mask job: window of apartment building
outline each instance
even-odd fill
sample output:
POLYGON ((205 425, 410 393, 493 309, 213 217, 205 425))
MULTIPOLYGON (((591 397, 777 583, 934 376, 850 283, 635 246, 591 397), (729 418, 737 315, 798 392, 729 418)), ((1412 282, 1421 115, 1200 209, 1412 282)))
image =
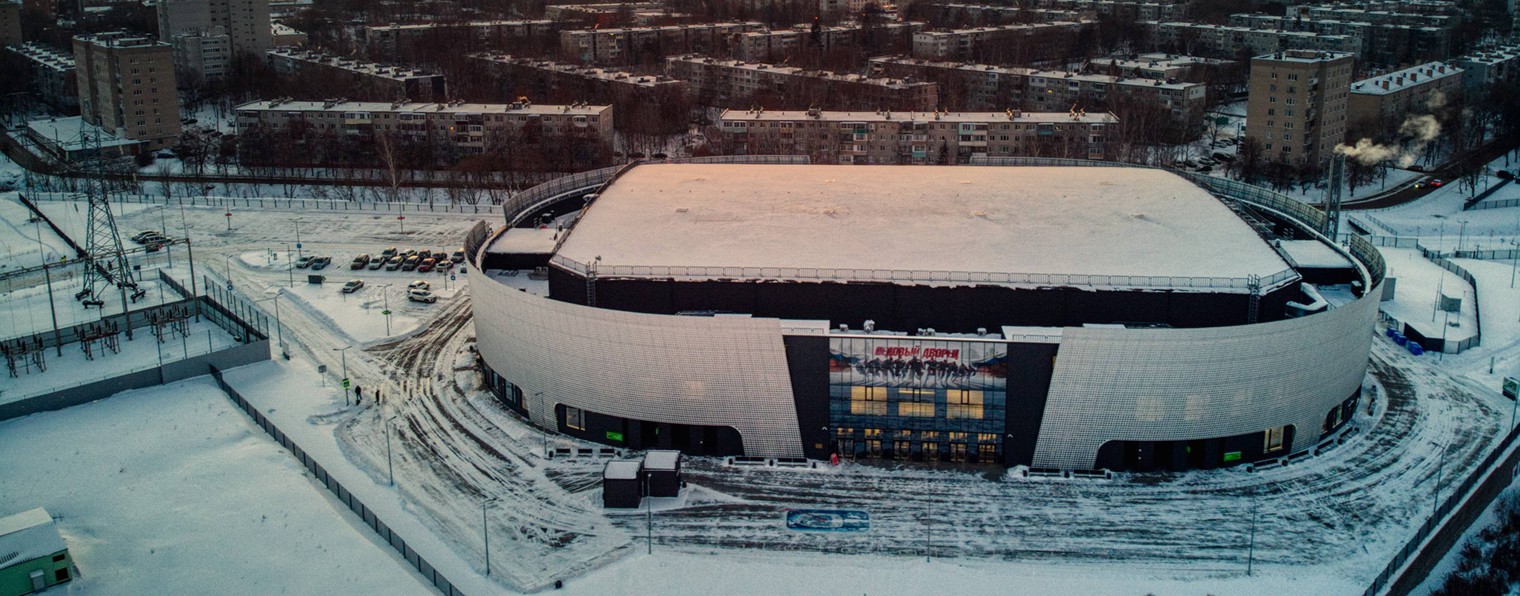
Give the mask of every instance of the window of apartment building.
POLYGON ((1267 120, 1266 122, 1266 126, 1267 128, 1271 128, 1275 125, 1275 121, 1273 120, 1267 120))
POLYGON ((1274 96, 1269 96, 1269 104, 1273 104, 1277 103, 1277 98, 1274 96))
POLYGON ((1299 79, 1299 74, 1297 73, 1289 73, 1287 76, 1287 80, 1294 81, 1300 80, 1299 79))
POLYGON ((1293 129, 1293 122, 1289 121, 1291 122, 1285 122, 1284 125, 1284 129, 1289 130, 1293 129))
POLYGON ((1270 84, 1269 87, 1269 91, 1272 92, 1276 92, 1277 88, 1276 84, 1270 84))

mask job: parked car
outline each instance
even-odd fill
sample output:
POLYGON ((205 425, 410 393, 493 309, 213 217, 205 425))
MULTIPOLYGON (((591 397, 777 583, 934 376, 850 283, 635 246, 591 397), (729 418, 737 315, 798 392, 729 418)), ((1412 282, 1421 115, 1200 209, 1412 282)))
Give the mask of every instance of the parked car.
POLYGON ((411 271, 416 270, 421 260, 415 255, 406 258, 402 264, 402 271, 411 271))
POLYGON ((309 255, 299 257, 295 263, 295 267, 303 269, 310 267, 313 263, 316 257, 309 255))
POLYGON ((390 247, 383 250, 380 254, 383 260, 387 260, 391 257, 395 256, 398 252, 396 247, 390 247))
POLYGON ((412 289, 408 291, 408 300, 415 302, 434 303, 437 301, 437 296, 432 293, 428 290, 422 289, 412 289))
POLYGON ((397 254, 400 256, 405 257, 409 257, 417 255, 418 251, 415 249, 408 249, 397 254))
POLYGON ((320 270, 324 269, 331 264, 331 257, 322 256, 314 258, 311 264, 311 269, 316 270, 320 270))
POLYGON ((450 260, 455 263, 460 263, 464 262, 465 258, 465 254, 463 250, 454 250, 450 257, 450 260))
POLYGON ((404 263, 404 258, 400 256, 392 256, 386 263, 385 267, 387 271, 395 271, 401 268, 404 263))
POLYGON ((421 260, 417 267, 417 271, 422 272, 428 272, 433 270, 437 262, 436 259, 429 257, 421 260))
POLYGON ((162 235, 161 232, 152 230, 138 232, 130 237, 134 242, 143 243, 145 238, 149 236, 162 235))
POLYGON ((341 290, 342 293, 349 294, 354 293, 364 286, 364 282, 358 279, 354 279, 345 283, 341 290))
POLYGON ((362 254, 355 257, 351 263, 351 270, 356 270, 363 269, 370 262, 371 258, 369 254, 362 254))
POLYGON ((452 268, 455 264, 453 261, 445 259, 437 261, 435 267, 439 272, 446 271, 452 268))
POLYGON ((430 290, 430 283, 424 280, 419 280, 408 283, 408 290, 418 289, 425 290, 430 290))
POLYGON ((432 257, 432 251, 425 249, 418 251, 416 255, 421 258, 426 259, 432 257))
POLYGON ((385 266, 389 259, 382 257, 371 260, 368 265, 368 270, 378 270, 385 266))

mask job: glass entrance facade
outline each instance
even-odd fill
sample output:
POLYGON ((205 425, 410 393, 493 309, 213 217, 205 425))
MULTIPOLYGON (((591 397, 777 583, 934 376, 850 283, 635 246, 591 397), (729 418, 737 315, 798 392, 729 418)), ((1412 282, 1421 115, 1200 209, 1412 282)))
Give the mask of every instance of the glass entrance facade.
POLYGON ((829 427, 834 451, 842 457, 873 457, 927 461, 1000 462, 1005 432, 1007 352, 1003 343, 897 337, 834 337, 830 339, 829 427))

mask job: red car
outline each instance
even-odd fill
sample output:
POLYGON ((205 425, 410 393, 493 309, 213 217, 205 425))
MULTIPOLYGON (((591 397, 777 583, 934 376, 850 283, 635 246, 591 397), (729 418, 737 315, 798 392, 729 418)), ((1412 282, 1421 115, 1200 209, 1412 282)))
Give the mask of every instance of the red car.
POLYGON ((437 262, 436 259, 430 257, 422 260, 422 262, 417 266, 417 271, 422 272, 427 272, 433 270, 437 262))

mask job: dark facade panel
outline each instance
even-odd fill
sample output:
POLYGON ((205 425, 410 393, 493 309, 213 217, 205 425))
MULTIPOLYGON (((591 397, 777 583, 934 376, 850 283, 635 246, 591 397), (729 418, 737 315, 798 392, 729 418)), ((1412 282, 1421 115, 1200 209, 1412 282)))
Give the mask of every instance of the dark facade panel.
POLYGON ((1056 359, 1058 355, 1058 344, 1028 344, 1010 343, 1007 348, 1009 365, 1007 383, 1005 432, 1008 436, 1004 443, 1004 465, 1028 465, 1032 463, 1056 359))
POLYGON ((829 434, 826 428, 829 423, 829 389, 828 377, 829 345, 827 337, 815 336, 787 336, 783 338, 801 437, 805 457, 816 459, 826 459, 829 454, 829 434))

